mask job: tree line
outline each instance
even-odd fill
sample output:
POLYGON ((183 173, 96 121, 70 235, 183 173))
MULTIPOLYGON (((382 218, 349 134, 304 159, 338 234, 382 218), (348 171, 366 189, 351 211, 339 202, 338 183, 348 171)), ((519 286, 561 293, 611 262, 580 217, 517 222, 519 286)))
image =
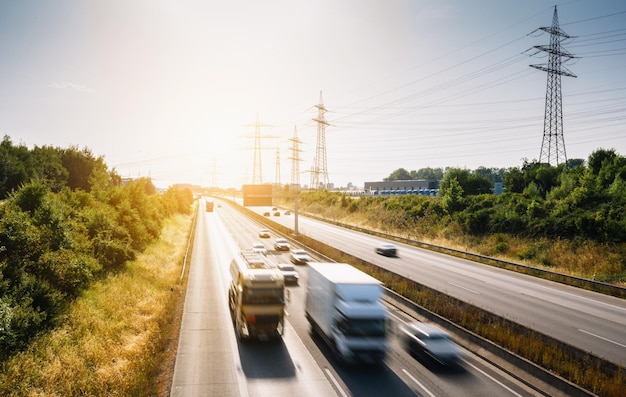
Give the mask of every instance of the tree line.
MULTIPOLYGON (((588 239, 603 243, 626 243, 626 157, 620 155, 613 149, 598 149, 591 154, 586 162, 578 159, 556 166, 536 161, 524 161, 523 166, 504 169, 487 169, 483 167, 476 170, 449 168, 441 175, 439 195, 441 199, 437 201, 414 200, 409 197, 389 198, 388 205, 401 207, 406 216, 415 220, 427 213, 435 213, 442 222, 455 222, 467 233, 477 235, 507 233, 533 238, 549 238, 588 239), (503 182, 504 194, 497 195, 491 194, 496 181, 503 182)), ((406 172, 402 169, 392 172, 388 180, 393 180, 400 175, 406 177, 406 172)), ((408 175, 420 175, 424 172, 412 172, 408 175)))
POLYGON ((172 187, 160 194, 149 178, 141 178, 124 183, 117 173, 107 167, 103 158, 94 156, 89 149, 62 148, 47 146, 30 149, 22 145, 15 145, 6 135, 0 144, 0 222, 0 359, 25 345, 36 334, 55 325, 72 300, 93 281, 110 273, 122 270, 126 262, 133 259, 159 236, 164 219, 177 213, 190 214, 193 197, 191 190, 172 187))

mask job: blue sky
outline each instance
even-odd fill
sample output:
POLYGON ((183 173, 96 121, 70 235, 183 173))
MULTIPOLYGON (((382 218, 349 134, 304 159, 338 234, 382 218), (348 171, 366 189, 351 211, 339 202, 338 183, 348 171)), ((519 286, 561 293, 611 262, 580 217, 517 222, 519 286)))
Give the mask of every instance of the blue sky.
POLYGON ((300 182, 308 185, 316 146, 315 106, 322 91, 327 114, 326 149, 329 178, 336 186, 380 180, 401 166, 411 171, 426 167, 515 167, 539 157, 542 139, 547 73, 528 67, 548 60, 525 52, 536 45, 549 45, 550 36, 535 29, 550 25, 556 4, 561 28, 575 38, 563 43, 563 48, 578 57, 565 64, 578 78, 562 77, 565 146, 568 158, 584 158, 597 148, 612 148, 626 156, 626 2, 581 0, 552 3, 544 1, 458 0, 311 0, 219 1, 181 0, 86 1, 0 0, 0 134, 10 136, 15 144, 88 147, 125 177, 150 176, 159 187, 181 182, 237 187, 252 181, 255 122, 258 114, 262 127, 262 181, 275 182, 278 157, 281 183, 291 182, 293 133, 298 130, 300 182))

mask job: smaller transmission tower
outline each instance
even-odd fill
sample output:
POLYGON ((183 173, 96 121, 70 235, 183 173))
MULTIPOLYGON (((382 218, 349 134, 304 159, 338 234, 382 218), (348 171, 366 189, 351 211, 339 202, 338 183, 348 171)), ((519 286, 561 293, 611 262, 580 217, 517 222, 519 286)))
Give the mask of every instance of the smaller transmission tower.
POLYGON ((538 29, 550 34, 550 45, 542 45, 534 46, 535 51, 534 55, 540 52, 548 52, 548 64, 535 64, 530 66, 548 73, 545 106, 543 136, 539 162, 545 162, 556 165, 567 162, 563 131, 562 91, 561 86, 561 76, 578 77, 563 66, 563 62, 573 59, 573 55, 561 48, 561 42, 567 39, 573 38, 560 29, 558 19, 557 8, 555 5, 551 27, 542 27, 538 29))
POLYGON ((318 108, 318 117, 313 119, 313 121, 317 122, 317 136, 316 151, 312 173, 312 180, 311 187, 312 189, 327 188, 329 183, 327 167, 325 130, 329 123, 325 120, 324 116, 327 111, 323 104, 322 92, 320 90, 320 95, 319 104, 314 106, 318 108))
POLYGON ((297 128, 298 127, 294 126, 294 131, 293 138, 288 139, 292 142, 292 146, 289 149, 292 153, 289 159, 291 160, 291 183, 290 190, 295 191, 300 191, 300 179, 299 162, 301 161, 300 156, 301 149, 299 149, 299 146, 302 142, 298 138, 297 132, 297 128))

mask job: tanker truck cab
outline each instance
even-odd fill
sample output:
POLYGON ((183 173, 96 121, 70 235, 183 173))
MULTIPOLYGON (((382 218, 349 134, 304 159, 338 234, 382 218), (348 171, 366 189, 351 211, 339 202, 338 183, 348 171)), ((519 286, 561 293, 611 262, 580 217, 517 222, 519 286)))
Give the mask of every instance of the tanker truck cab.
POLYGON ((284 331, 284 314, 285 308, 284 289, 284 279, 279 269, 268 262, 262 255, 251 252, 243 251, 240 255, 234 258, 230 263, 231 282, 229 290, 229 307, 238 339, 259 339, 263 340, 280 338, 284 331))

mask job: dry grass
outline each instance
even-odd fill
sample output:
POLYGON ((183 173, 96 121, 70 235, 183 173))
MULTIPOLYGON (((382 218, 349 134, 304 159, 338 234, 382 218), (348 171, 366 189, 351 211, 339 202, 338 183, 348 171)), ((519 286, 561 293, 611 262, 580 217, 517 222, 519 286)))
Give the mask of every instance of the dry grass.
POLYGON ((159 373, 159 363, 166 337, 162 331, 172 314, 168 312, 178 294, 177 282, 181 268, 191 217, 180 215, 169 220, 163 230, 160 240, 143 253, 123 271, 97 282, 76 300, 65 317, 62 326, 35 339, 28 349, 17 354, 2 365, 0 376, 0 396, 142 396, 155 394, 154 376, 159 373))

